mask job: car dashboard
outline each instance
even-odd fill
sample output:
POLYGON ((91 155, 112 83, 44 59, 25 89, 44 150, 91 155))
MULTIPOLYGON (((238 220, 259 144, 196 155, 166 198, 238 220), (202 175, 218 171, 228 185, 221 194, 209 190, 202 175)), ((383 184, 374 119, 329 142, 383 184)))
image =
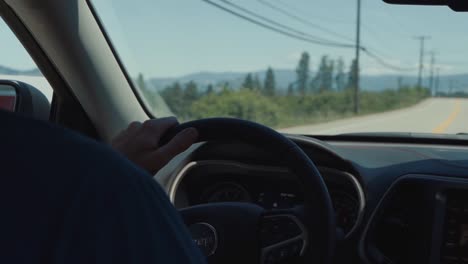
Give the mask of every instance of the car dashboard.
MULTIPOLYGON (((337 230, 337 245, 335 263, 468 263, 468 176, 468 147, 430 144, 320 140, 315 138, 289 135, 290 139, 299 145, 317 166, 327 186, 335 211, 337 230)), ((155 177, 167 191, 171 200, 178 209, 206 203, 227 202, 243 202, 256 204, 266 209, 279 209, 292 208, 302 204, 303 191, 295 176, 275 154, 238 142, 210 142, 197 144, 175 159, 155 177)))
MULTIPOLYGON (((206 160, 199 162, 192 162, 187 165, 180 176, 182 180, 172 198, 177 209, 206 203, 227 202, 244 202, 256 204, 266 209, 289 209, 303 204, 303 195, 300 185, 286 167, 262 166, 224 160, 206 160)), ((344 238, 351 235, 361 218, 365 204, 364 193, 358 181, 352 174, 331 168, 318 167, 325 180, 335 209, 338 231, 344 238)))

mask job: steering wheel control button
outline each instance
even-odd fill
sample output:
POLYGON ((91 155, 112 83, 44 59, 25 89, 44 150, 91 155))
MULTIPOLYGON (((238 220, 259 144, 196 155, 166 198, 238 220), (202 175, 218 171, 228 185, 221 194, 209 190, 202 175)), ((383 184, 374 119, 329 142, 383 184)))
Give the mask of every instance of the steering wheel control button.
POLYGON ((272 249, 266 253, 264 260, 264 264, 275 264, 290 263, 299 257, 303 246, 303 242, 301 238, 297 240, 293 241, 277 247, 272 249))
POLYGON ((273 216, 265 217, 262 222, 260 230, 261 243, 263 247, 265 247, 279 243, 286 240, 294 238, 301 235, 302 231, 300 227, 296 221, 292 217, 283 215, 273 216))
POLYGON ((210 256, 214 254, 217 248, 218 244, 217 233, 214 227, 207 223, 199 222, 201 223, 196 223, 189 226, 189 231, 195 243, 200 249, 205 256, 210 256))

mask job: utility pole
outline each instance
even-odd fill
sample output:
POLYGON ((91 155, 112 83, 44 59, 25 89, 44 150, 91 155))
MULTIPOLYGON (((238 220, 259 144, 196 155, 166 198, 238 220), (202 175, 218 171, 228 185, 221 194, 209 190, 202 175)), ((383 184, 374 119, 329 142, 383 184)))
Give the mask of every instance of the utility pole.
POLYGON ((360 43, 360 38, 361 16, 361 0, 357 0, 357 13, 356 34, 356 56, 355 54, 356 68, 354 90, 354 110, 355 114, 359 114, 359 96, 360 74, 360 48, 361 50, 360 43))
POLYGON ((448 96, 451 97, 451 95, 453 87, 453 80, 450 80, 449 85, 449 87, 448 96))
POLYGON ((422 75, 424 60, 424 47, 425 41, 426 39, 430 39, 430 36, 416 36, 415 39, 420 40, 420 59, 419 66, 418 81, 417 85, 418 87, 422 87, 422 75))
POLYGON ((435 57, 435 53, 436 52, 432 51, 430 52, 431 56, 430 69, 430 74, 429 87, 432 94, 433 92, 433 97, 435 93, 434 84, 434 73, 435 57))
POLYGON ((435 96, 437 96, 439 92, 438 93, 439 89, 439 85, 440 79, 439 80, 440 68, 438 67, 437 66, 436 71, 435 87, 435 96))

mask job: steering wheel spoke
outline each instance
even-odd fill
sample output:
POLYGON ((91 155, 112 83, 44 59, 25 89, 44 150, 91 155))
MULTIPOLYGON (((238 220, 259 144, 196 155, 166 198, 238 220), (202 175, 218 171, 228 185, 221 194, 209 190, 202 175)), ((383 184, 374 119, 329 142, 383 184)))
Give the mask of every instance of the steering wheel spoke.
POLYGON ((263 214, 260 223, 260 233, 259 235, 261 247, 261 263, 269 264, 288 263, 297 259, 304 254, 307 244, 307 236, 308 232, 299 217, 296 210, 288 210, 270 211, 263 214))

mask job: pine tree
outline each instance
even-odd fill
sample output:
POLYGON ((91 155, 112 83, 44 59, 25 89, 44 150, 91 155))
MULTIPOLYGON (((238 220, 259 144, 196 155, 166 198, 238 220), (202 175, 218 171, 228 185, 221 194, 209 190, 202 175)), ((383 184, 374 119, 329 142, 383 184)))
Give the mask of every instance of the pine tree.
POLYGON ((287 95, 290 96, 294 95, 294 89, 292 84, 291 84, 288 86, 287 95))
POLYGON ((337 60, 336 69, 336 73, 335 77, 336 89, 339 91, 341 91, 345 89, 346 83, 346 75, 344 71, 345 71, 345 65, 343 60, 341 57, 337 60))
POLYGON ((317 93, 319 92, 320 82, 320 74, 321 73, 317 72, 310 82, 309 87, 311 92, 313 93, 317 93))
POLYGON ((315 86, 316 90, 320 92, 329 91, 333 89, 333 80, 334 62, 329 60, 327 56, 322 56, 320 64, 318 68, 317 74, 315 78, 314 79, 316 83, 315 86))
POLYGON ((357 77, 357 64, 355 59, 354 59, 351 64, 350 69, 348 75, 348 82, 346 86, 346 88, 351 90, 355 89, 355 81, 357 77))
POLYGON ((172 85, 170 85, 165 88, 161 93, 161 95, 171 110, 178 116, 182 114, 183 110, 184 99, 183 96, 183 91, 181 85, 177 82, 176 82, 172 85))
POLYGON ((142 90, 144 90, 148 87, 146 87, 146 83, 145 81, 142 73, 139 73, 136 81, 137 86, 142 90))
POLYGON ((259 78, 257 74, 255 74, 253 81, 253 90, 256 90, 261 91, 263 89, 262 86, 262 85, 259 78))
POLYGON ((327 60, 325 71, 323 78, 323 85, 325 89, 325 91, 332 91, 333 89, 333 83, 334 67, 335 63, 333 60, 329 60, 327 57, 326 62, 327 60))
POLYGON ((198 88, 196 83, 194 81, 190 81, 190 82, 186 84, 186 87, 184 93, 184 99, 187 103, 191 103, 199 98, 198 88))
POLYGON ((309 77, 309 63, 310 57, 308 53, 307 52, 303 52, 301 56, 301 58, 296 69, 297 79, 297 88, 299 92, 300 95, 305 95, 308 83, 309 77))
POLYGON ((276 91, 276 83, 275 79, 274 72, 270 66, 267 70, 264 85, 264 94, 268 96, 272 96, 275 95, 276 91))
POLYGON ((226 81, 226 83, 225 81, 222 85, 221 92, 223 93, 227 92, 231 90, 230 83, 226 81))
POLYGON ((254 85, 254 81, 251 73, 248 73, 246 76, 242 85, 242 88, 253 90, 255 88, 254 85))
POLYGON ((214 88, 212 84, 210 84, 207 86, 206 93, 207 94, 212 94, 214 92, 214 88))

